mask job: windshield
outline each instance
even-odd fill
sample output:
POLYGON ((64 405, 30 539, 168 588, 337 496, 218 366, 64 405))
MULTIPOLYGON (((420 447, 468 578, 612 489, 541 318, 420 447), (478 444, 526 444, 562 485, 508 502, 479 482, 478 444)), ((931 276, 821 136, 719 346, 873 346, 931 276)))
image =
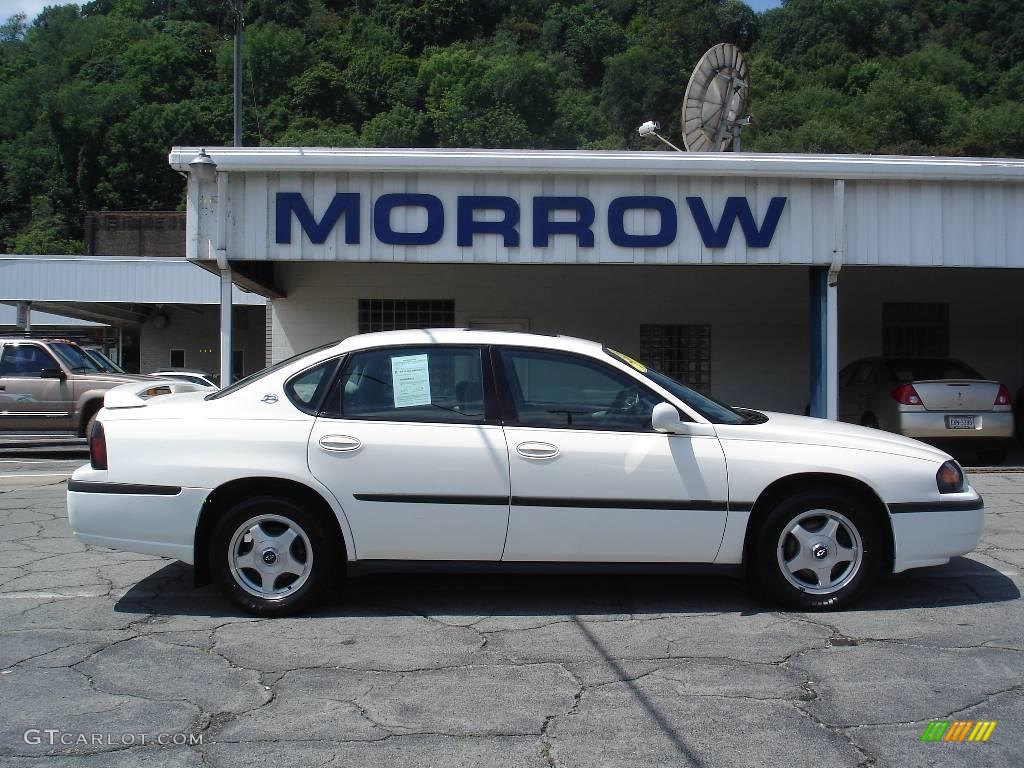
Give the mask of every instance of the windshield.
POLYGON ((99 372, 104 370, 79 347, 75 344, 64 342, 52 342, 49 347, 73 373, 84 373, 99 372))
POLYGON ((97 350, 87 349, 82 350, 102 369, 108 372, 115 373, 126 373, 123 369, 102 353, 97 350))
POLYGON ((649 379, 668 391, 712 423, 719 424, 737 425, 747 423, 748 418, 710 396, 699 393, 670 377, 624 354, 605 347, 606 352, 629 365, 649 379))
POLYGON ((339 341, 332 341, 328 343, 302 352, 271 366, 256 372, 216 392, 206 396, 205 400, 214 400, 233 393, 285 367, 304 357, 308 356, 337 345, 339 341))

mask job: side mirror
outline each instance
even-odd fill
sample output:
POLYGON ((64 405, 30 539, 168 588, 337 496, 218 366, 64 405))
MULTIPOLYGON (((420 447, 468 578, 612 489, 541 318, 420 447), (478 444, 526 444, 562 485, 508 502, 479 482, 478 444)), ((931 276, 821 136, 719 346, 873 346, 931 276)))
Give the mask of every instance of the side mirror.
POLYGON ((64 380, 68 377, 61 368, 48 368, 40 371, 40 378, 47 379, 59 379, 64 380))
POLYGON ((665 433, 683 433, 686 431, 682 421, 676 408, 665 402, 661 402, 654 407, 652 414, 652 425, 655 431, 665 433))

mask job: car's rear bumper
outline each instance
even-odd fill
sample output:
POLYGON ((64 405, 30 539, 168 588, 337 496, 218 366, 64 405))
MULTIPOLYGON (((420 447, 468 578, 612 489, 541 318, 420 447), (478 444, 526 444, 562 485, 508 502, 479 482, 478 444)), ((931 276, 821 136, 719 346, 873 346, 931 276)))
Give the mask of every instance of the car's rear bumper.
POLYGON ((906 436, 919 439, 939 439, 979 441, 989 439, 995 441, 1006 440, 1012 437, 1014 432, 1013 413, 1008 411, 960 412, 902 411, 898 414, 898 432, 906 436), (974 416, 976 425, 974 429, 951 429, 947 427, 946 416, 974 416))
POLYGON ((889 504, 894 537, 895 553, 893 571, 897 573, 912 568, 945 564, 950 558, 971 552, 977 547, 983 529, 985 512, 982 498, 974 492, 966 494, 949 494, 950 498, 936 502, 889 504))
POLYGON ((194 538, 198 516, 210 489, 158 486, 138 486, 109 483, 102 478, 107 474, 84 467, 75 472, 69 483, 67 498, 69 524, 78 540, 84 543, 113 549, 174 558, 190 564, 194 563, 194 538))

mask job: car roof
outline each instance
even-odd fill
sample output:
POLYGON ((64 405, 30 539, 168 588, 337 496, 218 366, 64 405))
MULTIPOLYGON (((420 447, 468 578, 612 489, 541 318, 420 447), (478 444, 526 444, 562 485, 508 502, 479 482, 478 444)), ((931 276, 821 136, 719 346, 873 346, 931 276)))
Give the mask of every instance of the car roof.
POLYGON ((20 336, 15 336, 11 337, 0 337, 0 343, 28 342, 53 343, 78 344, 78 342, 64 337, 42 337, 20 336))
POLYGON ((330 351, 348 351, 385 346, 402 346, 439 344, 496 345, 529 347, 594 354, 602 349, 602 345, 596 342, 568 336, 521 332, 486 330, 472 330, 460 328, 436 328, 377 332, 354 335, 340 342, 330 351))

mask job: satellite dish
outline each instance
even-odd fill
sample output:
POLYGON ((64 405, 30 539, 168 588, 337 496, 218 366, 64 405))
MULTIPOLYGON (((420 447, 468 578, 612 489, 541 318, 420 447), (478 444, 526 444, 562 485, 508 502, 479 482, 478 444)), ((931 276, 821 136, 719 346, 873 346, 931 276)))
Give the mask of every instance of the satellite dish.
POLYGON ((684 145, 688 151, 725 151, 731 144, 734 151, 739 151, 741 128, 751 121, 745 114, 748 88, 746 63, 739 49, 734 44, 720 43, 707 51, 695 67, 686 89, 682 109, 682 130, 684 145))

